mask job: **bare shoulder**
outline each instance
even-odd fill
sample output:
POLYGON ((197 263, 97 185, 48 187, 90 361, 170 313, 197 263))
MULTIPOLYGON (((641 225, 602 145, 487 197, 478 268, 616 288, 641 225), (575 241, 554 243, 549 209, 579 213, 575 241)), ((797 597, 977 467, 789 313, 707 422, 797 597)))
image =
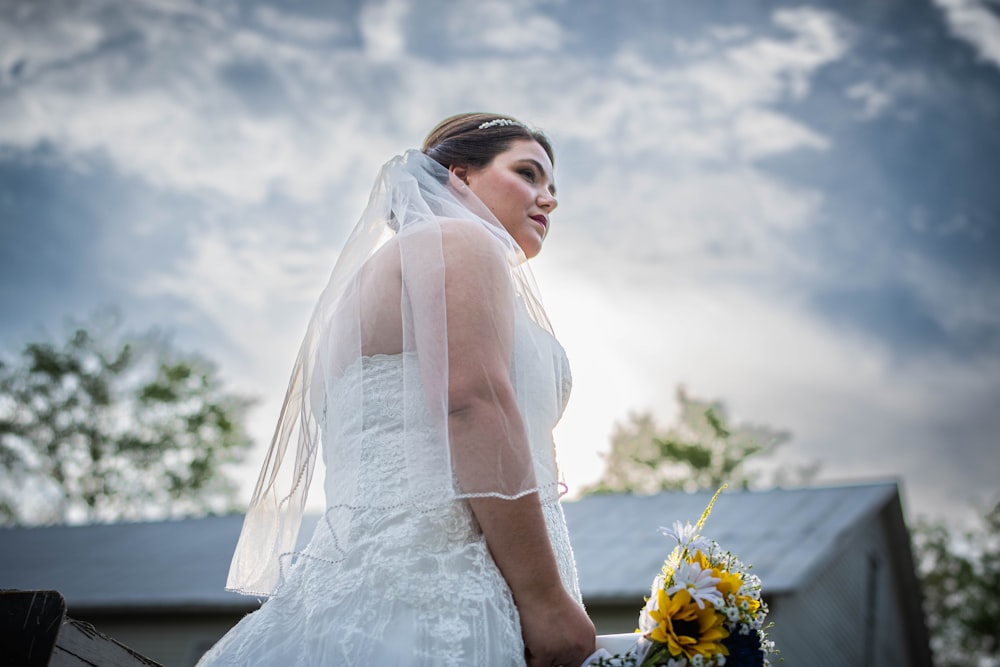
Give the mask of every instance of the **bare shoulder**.
POLYGON ((440 221, 441 234, 449 238, 460 239, 469 239, 469 242, 476 243, 497 243, 497 237, 487 229, 486 224, 480 221, 460 218, 447 218, 440 221))
POLYGON ((497 267, 504 266, 505 249, 503 244, 494 233, 489 230, 484 223, 478 221, 459 219, 447 219, 440 222, 441 236, 446 262, 463 259, 474 260, 478 262, 487 262, 497 267))
MULTIPOLYGON (((439 220, 436 224, 417 225, 401 234, 397 241, 410 269, 417 269, 424 261, 429 271, 440 263, 447 272, 449 284, 460 280, 493 281, 508 273, 507 247, 482 221, 455 218, 439 220)), ((424 273, 421 268, 416 274, 424 273)))

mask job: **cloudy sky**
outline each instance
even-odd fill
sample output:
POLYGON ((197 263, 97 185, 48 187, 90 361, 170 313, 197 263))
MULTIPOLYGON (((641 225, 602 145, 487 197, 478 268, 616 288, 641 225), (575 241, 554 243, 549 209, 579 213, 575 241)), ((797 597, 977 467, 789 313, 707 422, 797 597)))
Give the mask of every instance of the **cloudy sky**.
POLYGON ((552 320, 574 366, 574 398, 556 434, 570 491, 596 478, 613 423, 646 408, 669 422, 678 384, 697 397, 725 400, 734 419, 788 429, 795 437, 774 455, 775 464, 819 463, 821 482, 899 478, 909 516, 964 516, 996 495, 1000 468, 1000 4, 995 0, 900 0, 831 2, 650 0, 420 1, 0 0, 0 344, 7 350, 106 305, 118 306, 130 328, 165 327, 182 348, 199 350, 218 361, 233 388, 262 397, 252 429, 264 447, 310 309, 383 161, 418 143, 438 119, 465 110, 511 113, 548 131, 556 146, 560 205, 544 253, 532 263, 552 320))

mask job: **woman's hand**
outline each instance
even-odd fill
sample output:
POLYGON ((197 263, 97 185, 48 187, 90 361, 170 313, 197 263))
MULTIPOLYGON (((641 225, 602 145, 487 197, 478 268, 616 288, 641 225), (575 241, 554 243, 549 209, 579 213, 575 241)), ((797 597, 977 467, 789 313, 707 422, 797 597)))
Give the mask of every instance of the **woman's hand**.
POLYGON ((528 667, 551 667, 557 665, 568 667, 579 667, 595 650, 596 628, 584 610, 560 585, 554 596, 529 596, 517 602, 520 617, 528 667))

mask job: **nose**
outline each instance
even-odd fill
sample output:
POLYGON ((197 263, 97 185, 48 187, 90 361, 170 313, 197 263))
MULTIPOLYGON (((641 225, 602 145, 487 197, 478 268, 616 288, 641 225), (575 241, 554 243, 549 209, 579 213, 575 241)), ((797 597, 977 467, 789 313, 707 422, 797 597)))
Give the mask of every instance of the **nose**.
POLYGON ((540 191, 540 193, 536 201, 537 205, 547 214, 551 213, 558 206, 558 202, 554 195, 546 190, 540 191))

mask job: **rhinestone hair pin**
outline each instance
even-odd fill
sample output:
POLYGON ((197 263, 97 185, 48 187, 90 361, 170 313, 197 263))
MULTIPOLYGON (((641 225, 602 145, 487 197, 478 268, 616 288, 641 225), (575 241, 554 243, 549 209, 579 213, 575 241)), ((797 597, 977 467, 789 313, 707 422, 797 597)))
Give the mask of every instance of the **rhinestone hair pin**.
POLYGON ((477 128, 481 130, 495 127, 510 126, 515 126, 526 127, 523 123, 505 118, 498 118, 481 123, 477 128))

